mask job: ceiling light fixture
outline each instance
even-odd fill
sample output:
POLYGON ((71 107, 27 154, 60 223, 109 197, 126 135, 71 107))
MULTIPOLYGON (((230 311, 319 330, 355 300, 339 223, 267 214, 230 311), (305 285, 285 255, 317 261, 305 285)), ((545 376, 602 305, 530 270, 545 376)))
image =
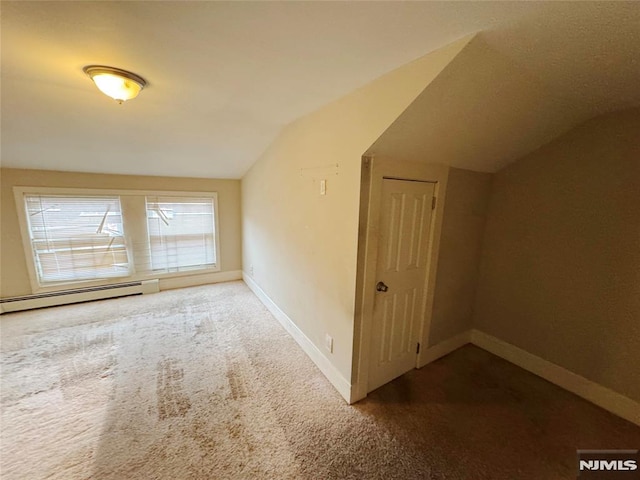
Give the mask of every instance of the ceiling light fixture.
POLYGON ((100 91, 114 99, 120 104, 127 100, 134 99, 147 84, 143 78, 131 72, 116 68, 106 66, 94 65, 90 65, 83 68, 83 70, 94 82, 100 91))

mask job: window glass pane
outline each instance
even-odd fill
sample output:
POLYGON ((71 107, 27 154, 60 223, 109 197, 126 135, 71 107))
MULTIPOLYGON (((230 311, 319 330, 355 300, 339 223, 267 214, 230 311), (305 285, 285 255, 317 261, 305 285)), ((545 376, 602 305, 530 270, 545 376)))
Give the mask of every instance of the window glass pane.
POLYGON ((152 271, 171 272, 215 267, 216 263, 214 204, 212 198, 203 198, 156 196, 147 199, 147 212, 149 243, 151 256, 152 271))
POLYGON ((87 280, 127 276, 130 271, 128 255, 124 237, 124 232, 119 197, 56 196, 25 195, 25 204, 36 271, 41 284, 53 282, 87 280))

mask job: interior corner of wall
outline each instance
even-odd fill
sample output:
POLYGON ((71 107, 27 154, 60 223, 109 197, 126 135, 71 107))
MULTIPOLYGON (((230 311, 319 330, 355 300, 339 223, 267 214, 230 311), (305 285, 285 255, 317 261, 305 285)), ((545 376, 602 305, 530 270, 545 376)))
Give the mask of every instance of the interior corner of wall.
POLYGON ((452 43, 459 43, 461 46, 461 50, 463 49, 469 44, 477 38, 480 38, 479 35, 482 32, 472 32, 462 37, 455 42, 452 43))
POLYGON ((391 113, 387 119, 383 129, 375 136, 374 140, 363 153, 363 157, 373 157, 377 146, 384 138, 389 129, 432 83, 467 47, 478 34, 474 32, 458 39, 436 50, 430 52, 372 82, 371 86, 376 85, 396 86, 392 89, 397 109, 391 113), (404 96, 399 98, 397 86, 403 84, 404 96))

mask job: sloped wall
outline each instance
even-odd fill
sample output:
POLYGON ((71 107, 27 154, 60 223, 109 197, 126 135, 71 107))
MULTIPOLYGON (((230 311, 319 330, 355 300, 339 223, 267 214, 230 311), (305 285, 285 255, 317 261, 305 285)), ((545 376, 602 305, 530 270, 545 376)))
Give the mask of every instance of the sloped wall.
POLYGON ((594 118, 494 175, 483 247, 474 322, 476 328, 633 399, 640 400, 640 108, 594 118))
POLYGON ((364 152, 469 41, 467 37, 388 74, 347 96, 288 126, 245 176, 242 181, 243 235, 243 270, 328 359, 346 382, 351 376, 355 292, 357 237, 359 208, 361 156, 364 152), (324 348, 326 333, 334 338, 333 354, 324 348), (320 180, 326 180, 326 195, 320 195, 320 180))
POLYGON ((416 99, 368 150, 367 155, 387 157, 408 161, 419 159, 474 171, 493 172, 550 141, 592 116, 582 103, 573 102, 561 96, 559 92, 544 84, 514 61, 488 46, 480 32, 416 99))

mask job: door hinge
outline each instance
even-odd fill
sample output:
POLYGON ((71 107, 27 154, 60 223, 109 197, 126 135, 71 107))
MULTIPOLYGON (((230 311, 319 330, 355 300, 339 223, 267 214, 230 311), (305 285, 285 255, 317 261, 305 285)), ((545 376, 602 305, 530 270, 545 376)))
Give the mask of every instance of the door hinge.
POLYGON ((436 197, 434 197, 436 196, 432 197, 432 210, 434 210, 436 206, 436 197))
POLYGON ((420 352, 420 343, 417 343, 416 355, 417 354, 421 353, 420 352))

